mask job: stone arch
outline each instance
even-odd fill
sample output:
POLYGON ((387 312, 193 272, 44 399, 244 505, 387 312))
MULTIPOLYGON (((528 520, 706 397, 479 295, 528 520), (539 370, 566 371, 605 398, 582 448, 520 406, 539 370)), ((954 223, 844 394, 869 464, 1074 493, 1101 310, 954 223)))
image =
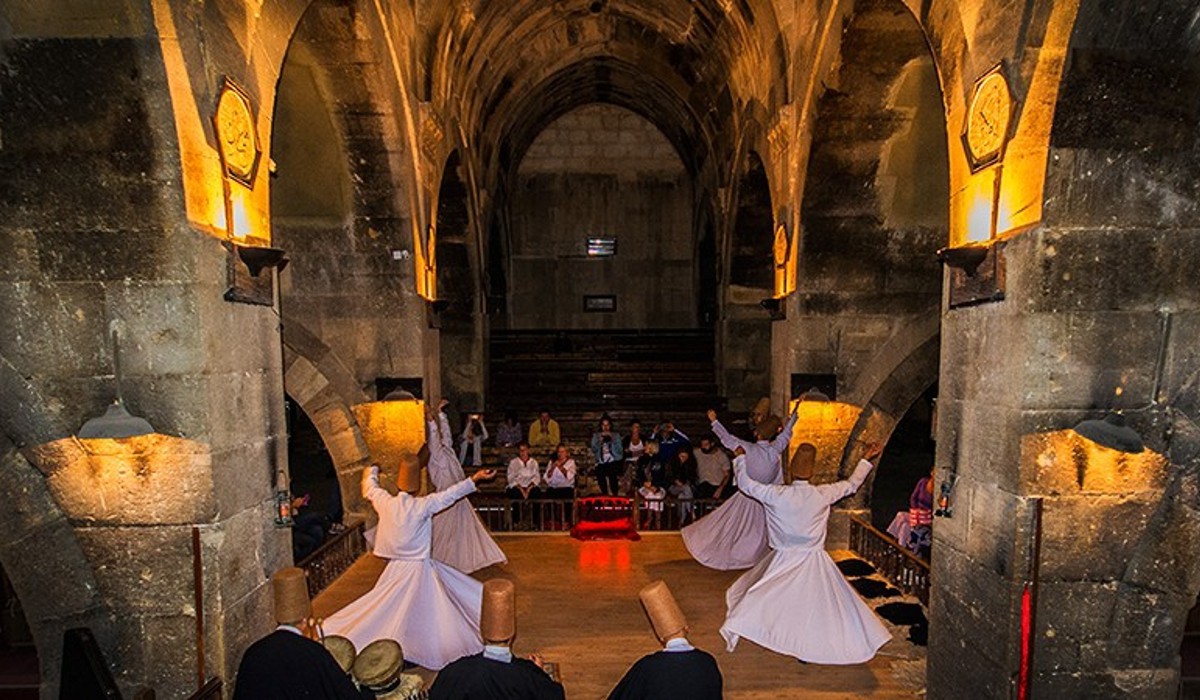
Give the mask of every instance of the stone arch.
POLYGON ((939 379, 940 319, 938 312, 931 312, 909 324, 896 336, 878 350, 874 359, 859 376, 856 385, 846 392, 844 401, 863 408, 849 435, 841 466, 841 473, 849 473, 858 457, 858 446, 873 442, 886 444, 897 423, 912 404, 939 379))
POLYGON ((484 407, 484 388, 486 384, 483 316, 480 302, 481 284, 479 245, 466 177, 463 170, 466 166, 456 149, 446 158, 436 199, 436 215, 434 221, 436 230, 437 288, 439 300, 446 304, 438 313, 439 337, 438 341, 441 363, 441 386, 443 395, 453 397, 456 404, 468 409, 484 407))
POLYGON ((339 483, 343 506, 346 512, 365 517, 371 509, 362 499, 358 483, 362 469, 370 463, 370 454, 353 413, 351 406, 370 400, 335 353, 317 337, 293 321, 285 326, 283 333, 284 358, 283 363, 284 390, 301 408, 316 428, 332 459, 339 483))
POLYGON ((107 658, 112 659, 117 640, 110 616, 103 608, 91 561, 86 554, 68 518, 50 492, 44 475, 25 458, 6 435, 0 435, 0 499, 7 505, 0 512, 0 562, 15 588, 34 638, 40 665, 42 698, 58 697, 64 630, 85 625, 92 630, 107 658))

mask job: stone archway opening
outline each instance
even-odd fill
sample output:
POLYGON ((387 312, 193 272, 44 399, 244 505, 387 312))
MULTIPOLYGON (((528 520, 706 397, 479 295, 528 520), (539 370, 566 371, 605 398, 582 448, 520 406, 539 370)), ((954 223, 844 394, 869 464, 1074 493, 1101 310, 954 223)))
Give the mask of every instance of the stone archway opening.
POLYGON ((840 57, 825 80, 826 88, 818 103, 801 211, 802 232, 797 307, 787 321, 797 342, 792 375, 836 375, 837 396, 864 411, 850 437, 843 469, 855 455, 854 440, 888 439, 894 426, 915 399, 937 377, 937 332, 943 273, 934 253, 949 240, 949 170, 946 119, 938 73, 923 29, 906 7, 896 0, 868 0, 856 3, 841 40, 840 57), (924 346, 921 363, 930 372, 913 394, 908 378, 892 376, 905 370, 916 347, 924 346), (889 386, 903 389, 903 402, 888 396, 889 386))
POLYGON ((727 281, 722 319, 721 368, 721 385, 729 400, 729 409, 738 412, 748 411, 762 396, 770 395, 772 320, 760 303, 774 296, 773 248, 775 224, 769 181, 764 163, 757 152, 748 151, 736 189, 737 204, 729 243, 727 281))
POLYGON ((910 499, 918 482, 932 473, 935 456, 933 432, 937 390, 936 382, 923 392, 911 405, 895 425, 889 438, 881 462, 882 467, 874 476, 871 493, 871 522, 876 528, 886 531, 898 512, 909 510, 910 499))
POLYGON ((450 154, 444 166, 437 202, 436 229, 437 286, 439 301, 445 304, 438 313, 439 344, 442 394, 453 399, 457 406, 468 411, 482 409, 485 380, 485 332, 479 300, 481 284, 479 271, 478 248, 469 207, 469 195, 458 150, 450 154))

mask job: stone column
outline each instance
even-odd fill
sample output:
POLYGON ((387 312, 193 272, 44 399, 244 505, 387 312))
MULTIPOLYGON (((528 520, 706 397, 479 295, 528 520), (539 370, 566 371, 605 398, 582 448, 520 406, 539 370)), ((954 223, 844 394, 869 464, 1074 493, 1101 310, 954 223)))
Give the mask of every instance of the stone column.
POLYGON ((1014 698, 1021 665, 1021 606, 1025 583, 1037 579, 1030 672, 1034 697, 1172 697, 1183 625, 1197 591, 1197 432, 1195 428, 1200 302, 1194 271, 1200 259, 1200 232, 1190 228, 1051 224, 1010 240, 1004 250, 1008 274, 1004 301, 944 313, 937 461, 938 486, 956 479, 951 495, 952 516, 935 519, 928 684, 930 698, 1014 698), (1146 441, 1146 453, 1127 456, 1099 448, 1068 430, 1082 419, 1101 417, 1107 409, 1121 409, 1146 441), (1035 547, 1037 501, 1042 502, 1040 557, 1035 547))
POLYGON ((43 697, 57 697, 59 633, 70 621, 35 604, 62 589, 76 601, 76 580, 94 581, 89 612, 75 619, 94 628, 104 655, 125 695, 152 686, 160 697, 184 697, 196 687, 191 526, 202 530, 208 674, 231 678, 243 648, 270 626, 269 573, 290 562, 288 533, 271 525, 272 474, 284 465, 281 355, 277 317, 272 309, 224 302, 226 253, 217 239, 189 228, 185 215, 178 148, 158 39, 145 35, 144 17, 114 14, 99 38, 61 39, 45 35, 79 36, 64 18, 44 16, 27 25, 19 12, 8 17, 13 33, 2 44, 6 67, 0 79, 3 149, 0 153, 0 251, 0 305, 7 329, 0 339, 0 385, 5 395, 0 426, 41 474, 27 469, 21 480, 44 480, 37 490, 10 490, 10 506, 31 521, 64 522, 91 570, 77 562, 65 571, 51 551, 40 557, 27 543, 7 543, 0 555, 24 594, 35 590, 29 615, 44 663, 43 697), (151 421, 167 447, 124 446, 120 454, 91 450, 72 437, 86 419, 100 414, 116 395, 109 328, 121 335, 122 392, 131 411, 151 421))

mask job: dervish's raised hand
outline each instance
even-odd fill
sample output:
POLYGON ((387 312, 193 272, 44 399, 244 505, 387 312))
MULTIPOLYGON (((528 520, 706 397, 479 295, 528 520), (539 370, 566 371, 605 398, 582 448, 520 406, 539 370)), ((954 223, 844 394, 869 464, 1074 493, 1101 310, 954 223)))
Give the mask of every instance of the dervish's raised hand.
POLYGON ((444 397, 439 400, 438 405, 439 412, 449 405, 450 402, 444 397))
POLYGON ((864 460, 874 463, 877 458, 882 454, 883 448, 882 444, 878 442, 872 442, 867 445, 867 447, 863 457, 864 460))
POLYGON ((527 659, 533 663, 539 668, 544 669, 544 658, 539 653, 533 653, 529 655, 528 654, 527 659))
POLYGON ((493 479, 496 474, 496 469, 487 469, 476 471, 470 478, 476 483, 493 479))
POLYGON ((717 419, 717 414, 715 410, 709 409, 706 414, 710 422, 715 422, 717 419))
POLYGON ((744 448, 740 446, 739 446, 734 450, 735 457, 742 456, 746 455, 744 448))

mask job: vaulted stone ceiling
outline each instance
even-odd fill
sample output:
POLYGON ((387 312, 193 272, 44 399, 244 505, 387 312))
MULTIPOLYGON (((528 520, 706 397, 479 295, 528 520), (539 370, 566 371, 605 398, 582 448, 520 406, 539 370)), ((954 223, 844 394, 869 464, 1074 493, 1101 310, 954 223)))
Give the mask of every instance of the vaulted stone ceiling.
POLYGON ((421 24, 422 97, 457 117, 464 132, 480 144, 481 161, 495 174, 511 167, 541 130, 555 118, 585 103, 606 102, 625 107, 650 119, 670 138, 693 173, 705 169, 711 155, 732 152, 733 124, 747 105, 773 106, 787 100, 786 46, 771 0, 516 0, 502 3, 464 0, 454 3, 431 3, 417 15, 421 24))

